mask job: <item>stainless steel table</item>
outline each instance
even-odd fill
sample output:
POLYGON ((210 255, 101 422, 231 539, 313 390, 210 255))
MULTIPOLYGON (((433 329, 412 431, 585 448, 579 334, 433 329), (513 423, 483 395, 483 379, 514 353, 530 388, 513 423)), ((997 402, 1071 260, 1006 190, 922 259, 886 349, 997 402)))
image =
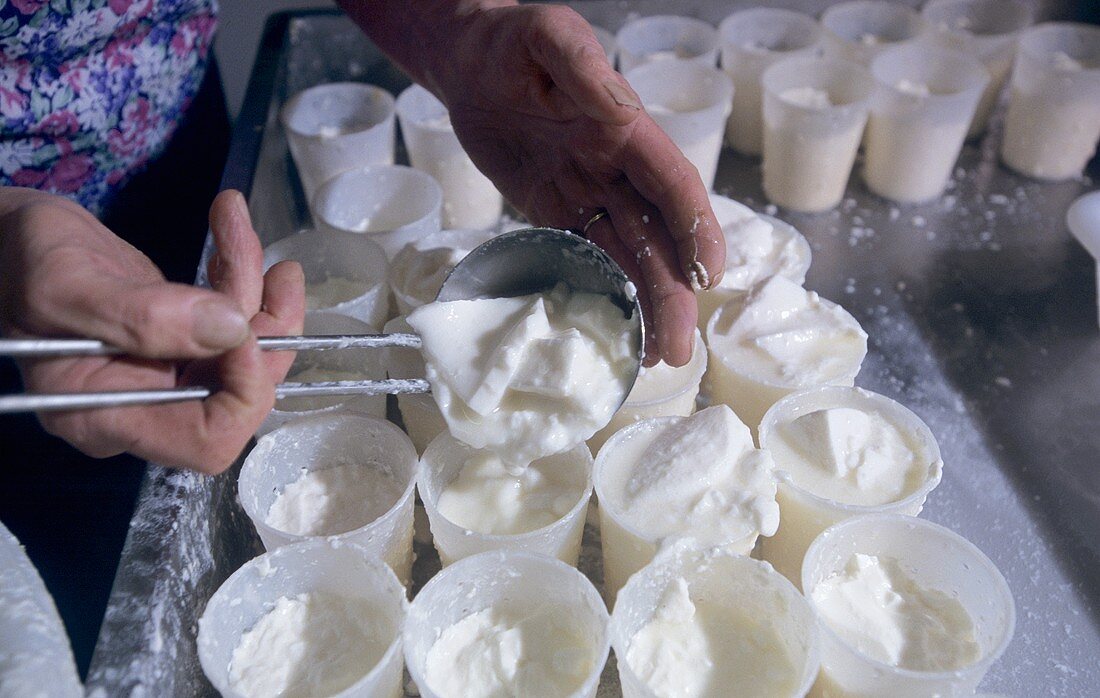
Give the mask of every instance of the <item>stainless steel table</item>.
MULTIPOLYGON (((1100 345, 1091 259, 1069 236, 1063 218, 1070 201, 1095 186, 1090 179, 1043 185, 1015 176, 998 165, 999 118, 983 141, 966 147, 948 192, 933 204, 899 207, 870 194, 854 176, 844 203, 832 213, 814 216, 778 213, 808 236, 815 256, 806 285, 847 307, 870 334, 870 352, 857 384, 897 399, 921 415, 939 438, 945 463, 943 484, 930 496, 923 516, 956 530, 984 550, 1006 575, 1016 600, 1019 618, 1014 642, 986 679, 984 690, 1012 695, 1097 695, 1100 678, 1100 345)), ((195 657, 195 623, 209 597, 227 575, 262 549, 235 499, 236 469, 215 479, 151 466, 146 477, 88 679, 92 695, 191 695, 211 692, 195 657)), ((295 231, 305 220, 305 208, 276 118, 277 107, 298 88, 336 79, 366 79, 396 92, 408 83, 343 18, 331 13, 277 14, 269 23, 235 135, 224 183, 247 192, 265 244, 295 231)), ((747 3, 592 0, 574 5, 594 22, 615 30, 629 13, 680 12, 716 22, 747 3)), ((761 192, 759 164, 725 152, 721 162, 715 190, 771 213, 761 192)), ((1044 3, 1038 10, 1046 15, 1067 11, 1067 3, 1044 3)), ((825 2, 777 2, 816 13, 825 2)))

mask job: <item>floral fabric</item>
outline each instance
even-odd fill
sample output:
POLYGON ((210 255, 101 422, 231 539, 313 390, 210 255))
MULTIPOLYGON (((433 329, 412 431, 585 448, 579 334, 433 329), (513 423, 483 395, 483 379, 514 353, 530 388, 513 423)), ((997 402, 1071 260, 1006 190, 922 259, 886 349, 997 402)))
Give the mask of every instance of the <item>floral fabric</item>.
POLYGON ((0 184, 31 187, 70 197, 98 214, 125 180, 161 151, 201 84, 215 27, 216 0, 0 0, 0 184))

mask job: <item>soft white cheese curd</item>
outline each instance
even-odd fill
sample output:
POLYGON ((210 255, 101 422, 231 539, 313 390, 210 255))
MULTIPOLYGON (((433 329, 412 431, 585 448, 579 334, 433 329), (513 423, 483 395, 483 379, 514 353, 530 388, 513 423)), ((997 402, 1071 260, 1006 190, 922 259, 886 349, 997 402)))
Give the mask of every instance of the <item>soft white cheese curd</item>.
POLYGON ((664 591, 651 620, 630 638, 625 658, 631 669, 659 698, 712 696, 716 698, 729 695, 734 685, 739 696, 775 696, 792 695, 798 690, 799 672, 774 626, 736 607, 704 600, 692 601, 686 579, 678 578, 664 591))
POLYGON ((848 504, 877 505, 895 501, 913 492, 925 482, 929 475, 929 464, 924 456, 922 446, 913 442, 913 438, 880 413, 849 407, 835 407, 810 412, 793 420, 776 426, 770 435, 767 444, 779 469, 786 471, 795 485, 820 497, 848 504))
POLYGON ((367 599, 345 597, 325 592, 309 592, 290 597, 284 596, 242 636, 233 652, 229 667, 229 686, 239 694, 248 697, 284 696, 301 698, 331 696, 349 687, 370 671, 384 655, 389 643, 383 639, 384 634, 372 619, 375 609, 367 599))
POLYGON ((339 534, 364 526, 385 514, 402 496, 404 488, 398 480, 379 476, 374 470, 357 463, 346 462, 321 469, 303 469, 299 478, 288 484, 272 503, 264 520, 268 525, 282 532, 303 536, 318 536, 339 534))
POLYGON ((810 86, 801 86, 786 89, 779 93, 779 98, 791 104, 808 109, 821 110, 833 106, 830 96, 828 91, 810 86))
POLYGON ((435 399, 453 436, 474 447, 492 450, 510 465, 521 467, 542 456, 562 452, 592 436, 605 425, 625 398, 633 378, 638 340, 635 326, 606 296, 571 292, 561 285, 550 292, 518 297, 430 303, 413 311, 407 321, 422 337, 427 376, 435 399))
POLYGON ((595 482, 599 500, 605 579, 608 590, 617 591, 631 575, 650 561, 661 543, 689 537, 704 545, 722 546, 743 555, 752 550, 758 535, 772 535, 779 524, 779 509, 775 499, 777 487, 770 454, 755 447, 749 430, 726 405, 717 405, 700 411, 689 417, 668 417, 642 420, 618 432, 601 450, 595 468, 595 482))
POLYGON ((305 295, 306 301, 306 310, 312 311, 335 306, 363 295, 369 290, 369 284, 337 275, 329 275, 323 281, 306 285, 305 295))
POLYGON ((487 451, 475 451, 466 461, 455 478, 443 489, 436 503, 439 512, 450 521, 469 530, 484 534, 505 535, 526 533, 550 525, 570 512, 585 491, 587 484, 584 470, 569 466, 569 454, 559 454, 534 461, 520 472, 508 467, 500 458, 487 451))
POLYGON ((896 559, 856 553, 848 561, 844 569, 816 584, 812 593, 813 603, 828 626, 847 643, 863 654, 891 666, 918 671, 950 671, 967 666, 980 659, 981 649, 975 637, 974 623, 959 600, 946 593, 919 585, 903 568, 896 559))
POLYGON ((490 607, 465 617, 442 631, 426 654, 425 677, 429 688, 438 695, 468 698, 555 697, 570 695, 582 686, 592 671, 591 640, 567 610, 556 605, 527 609, 490 607))
POLYGON ((704 329, 714 311, 736 291, 745 291, 766 278, 779 274, 801 285, 811 262, 811 249, 805 238, 793 227, 776 219, 759 215, 746 206, 724 196, 712 194, 709 199, 724 236, 726 248, 726 262, 724 276, 715 288, 697 293, 700 329, 704 329))
POLYGON ((399 312, 406 314, 415 308, 433 301, 450 271, 472 250, 491 237, 491 232, 476 230, 446 230, 431 234, 406 245, 393 259, 390 266, 390 284, 394 292, 399 312))
POLYGON ((867 352, 867 336, 855 319, 841 307, 781 276, 773 276, 721 306, 708 323, 706 337, 710 359, 705 384, 713 400, 730 405, 746 423, 755 429, 768 408, 783 396, 799 388, 828 384, 851 385, 867 352))

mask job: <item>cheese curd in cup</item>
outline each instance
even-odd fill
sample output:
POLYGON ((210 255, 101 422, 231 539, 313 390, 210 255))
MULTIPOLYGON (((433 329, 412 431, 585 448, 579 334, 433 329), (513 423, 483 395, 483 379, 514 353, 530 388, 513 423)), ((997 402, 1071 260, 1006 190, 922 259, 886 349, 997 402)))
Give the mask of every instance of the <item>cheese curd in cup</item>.
POLYGON ((727 197, 711 193, 710 202, 723 233, 726 247, 726 264, 724 276, 716 287, 696 293, 699 314, 698 324, 700 331, 705 330, 707 323, 717 308, 739 292, 748 290, 757 283, 771 276, 780 275, 801 286, 810 267, 812 255, 809 243, 794 227, 774 217, 753 212, 750 208, 727 197))
POLYGON ((387 281, 389 266, 384 252, 377 244, 364 236, 346 235, 330 231, 303 230, 268 245, 264 250, 264 271, 285 259, 297 261, 302 267, 306 283, 306 310, 337 313, 360 320, 375 329, 380 328, 389 316, 390 290, 387 281))
POLYGON ((390 568, 358 545, 332 540, 311 540, 291 544, 252 559, 230 576, 211 597, 198 623, 197 654, 204 673, 221 695, 230 698, 258 698, 276 695, 362 697, 400 695, 402 680, 402 657, 400 633, 408 605, 403 587, 390 568))
POLYGON ((418 488, 430 522, 433 541, 444 565, 480 552, 498 549, 520 550, 548 555, 575 566, 578 561, 587 506, 591 492, 592 457, 587 447, 581 444, 565 452, 544 457, 528 464, 520 471, 510 468, 492 452, 475 449, 447 434, 440 434, 423 453, 418 474, 418 488))
POLYGON ((617 596, 609 628, 625 698, 720 697, 732 695, 801 697, 810 688, 819 667, 819 634, 814 613, 795 587, 766 563, 718 549, 699 549, 686 540, 661 551, 656 558, 628 581, 617 596))
POLYGON ((493 236, 494 232, 482 230, 461 230, 455 229, 435 232, 409 243, 395 256, 390 265, 389 283, 395 297, 398 313, 406 315, 416 308, 431 302, 435 299, 448 273, 472 250, 493 236))
POLYGON ((708 324, 705 336, 709 351, 708 370, 704 378, 704 390, 712 401, 727 404, 755 432, 767 410, 781 398, 800 389, 821 385, 852 385, 867 352, 867 336, 856 320, 841 307, 781 276, 776 276, 759 283, 750 290, 736 296, 719 308, 708 324))
POLYGON ((643 418, 670 416, 689 416, 695 411, 696 401, 707 364, 707 350, 700 331, 696 330, 692 359, 682 367, 672 367, 662 361, 650 368, 642 368, 625 402, 612 417, 610 422, 587 441, 589 448, 596 453, 610 437, 620 429, 643 418))
POLYGON ((607 609, 592 583, 576 569, 556 559, 525 552, 497 550, 473 555, 445 568, 425 585, 411 604, 403 632, 403 644, 408 671, 423 698, 520 696, 537 698, 594 697, 610 646, 607 609))
POLYGON ((516 469, 538 458, 572 448, 606 425, 628 394, 636 367, 637 328, 606 295, 574 292, 560 284, 551 291, 518 297, 434 302, 416 309, 406 320, 422 336, 428 381, 452 436, 474 447, 493 451, 516 469))
POLYGON ((871 514, 847 519, 825 530, 808 549, 802 570, 802 587, 820 621, 823 665, 811 695, 886 695, 903 697, 972 695, 986 673, 1007 647, 1014 631, 1015 607, 1008 585, 993 563, 975 545, 942 526, 916 518, 894 514, 871 514))
POLYGON ((323 537, 355 543, 389 564, 405 584, 410 580, 412 560, 413 511, 417 455, 408 437, 389 421, 339 412, 291 421, 259 439, 242 466, 238 482, 239 500, 268 551, 301 540, 323 537))
POLYGON ((772 454, 779 480, 777 499, 780 509, 780 526, 774 535, 761 541, 760 554, 792 582, 799 585, 803 558, 811 542, 828 526, 850 517, 870 513, 919 514, 929 493, 940 483, 943 465, 936 439, 922 420, 902 405, 879 394, 857 388, 828 386, 793 393, 776 403, 765 416, 759 429, 759 444, 772 454))
POLYGON ((614 596, 630 576, 650 561, 664 541, 680 538, 695 538, 704 545, 721 546, 744 556, 751 551, 759 535, 772 535, 779 524, 779 508, 775 501, 776 487, 772 461, 767 452, 755 448, 750 431, 727 406, 719 405, 702 410, 689 417, 666 417, 641 420, 617 432, 601 449, 595 462, 593 480, 599 503, 605 587, 608 594, 614 596))

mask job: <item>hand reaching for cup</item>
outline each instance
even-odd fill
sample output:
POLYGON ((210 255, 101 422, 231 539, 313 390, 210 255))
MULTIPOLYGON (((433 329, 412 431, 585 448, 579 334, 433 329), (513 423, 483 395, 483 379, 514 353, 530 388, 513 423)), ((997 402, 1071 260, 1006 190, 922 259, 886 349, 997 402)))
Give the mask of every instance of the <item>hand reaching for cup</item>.
POLYGON ((40 417, 45 428, 91 456, 104 457, 125 451, 160 464, 217 473, 234 461, 274 403, 274 385, 283 379, 293 359, 292 352, 261 353, 255 339, 259 335, 300 334, 304 315, 304 280, 299 265, 286 261, 262 275, 262 251, 240 192, 220 193, 211 206, 210 222, 218 250, 209 268, 213 290, 168 283, 150 260, 109 231, 85 210, 65 199, 29 190, 3 187, 0 196, 0 325, 7 336, 92 337, 121 348, 130 356, 42 359, 20 363, 27 392, 77 392, 169 388, 182 385, 215 384, 219 390, 202 402, 47 413, 40 417))
POLYGON ((502 0, 412 3, 340 1, 344 8, 391 57, 446 104, 457 135, 474 162, 533 224, 587 231, 588 237, 604 248, 637 283, 647 326, 647 365, 662 359, 674 366, 684 365, 691 356, 697 313, 694 288, 709 288, 718 282, 724 268, 725 246, 698 171, 646 113, 633 90, 611 66, 587 22, 566 6, 520 5, 502 0))

